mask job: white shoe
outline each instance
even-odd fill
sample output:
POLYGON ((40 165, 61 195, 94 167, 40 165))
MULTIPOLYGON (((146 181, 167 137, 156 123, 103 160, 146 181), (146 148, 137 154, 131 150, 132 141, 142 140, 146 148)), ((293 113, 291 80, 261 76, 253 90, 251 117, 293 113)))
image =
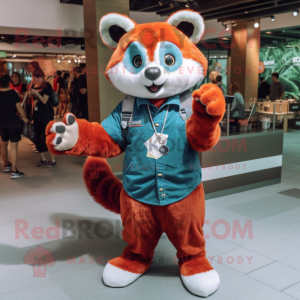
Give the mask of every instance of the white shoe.
POLYGON ((138 274, 127 271, 125 271, 108 263, 107 263, 104 269, 103 274, 103 280, 105 284, 106 285, 112 287, 124 287, 130 284, 140 277, 143 274, 138 274))
POLYGON ((183 276, 181 275, 182 280, 186 288, 192 293, 198 296, 205 297, 207 297, 218 289, 220 283, 220 279, 218 273, 214 270, 210 271, 189 276, 183 276))

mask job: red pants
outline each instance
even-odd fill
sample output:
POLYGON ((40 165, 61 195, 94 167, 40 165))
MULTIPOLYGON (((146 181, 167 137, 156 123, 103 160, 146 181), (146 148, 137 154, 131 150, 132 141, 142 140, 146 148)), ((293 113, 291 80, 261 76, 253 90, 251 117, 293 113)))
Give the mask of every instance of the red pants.
POLYGON ((189 196, 175 203, 164 206, 158 206, 146 204, 133 199, 122 189, 120 202, 121 206, 121 216, 124 229, 122 233, 123 240, 129 244, 124 250, 121 256, 109 261, 113 265, 127 271, 140 274, 145 272, 149 268, 153 258, 154 250, 163 232, 165 232, 167 236, 176 249, 179 262, 180 270, 181 275, 188 276, 208 271, 213 269, 205 256, 205 240, 203 237, 203 229, 205 214, 205 200, 203 187, 201 183, 189 196))

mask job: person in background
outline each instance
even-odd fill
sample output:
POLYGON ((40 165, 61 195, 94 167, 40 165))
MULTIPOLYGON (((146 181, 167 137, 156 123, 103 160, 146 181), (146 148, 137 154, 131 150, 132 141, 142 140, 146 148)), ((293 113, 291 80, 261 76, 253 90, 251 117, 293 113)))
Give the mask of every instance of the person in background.
MULTIPOLYGON (((53 85, 53 91, 57 93, 57 94, 59 98, 61 88, 63 85, 63 80, 61 75, 62 75, 61 71, 59 70, 56 72, 57 76, 54 80, 53 85)), ((54 114, 55 118, 59 118, 60 117, 59 113, 59 109, 60 105, 59 106, 54 108, 54 114)))
POLYGON ((19 128, 19 123, 17 115, 17 111, 19 112, 24 122, 28 123, 29 121, 26 116, 26 114, 21 105, 19 97, 17 93, 9 88, 10 81, 10 77, 7 75, 5 75, 0 78, 0 83, 1 87, 0 92, 0 121, 1 143, 1 154, 4 164, 4 173, 12 172, 11 177, 12 179, 16 179, 23 176, 25 174, 17 170, 18 154, 18 144, 21 139, 21 136, 19 128), (11 162, 8 161, 8 146, 9 140, 11 145, 11 162))
POLYGON ((80 64, 81 70, 82 68, 82 72, 84 75, 88 75, 85 73, 87 73, 86 66, 86 64, 80 64))
MULTIPOLYGON (((34 103, 33 102, 33 98, 29 96, 30 94, 29 92, 31 88, 35 83, 35 80, 33 76, 33 72, 38 69, 40 69, 40 66, 38 62, 36 61, 31 61, 29 64, 29 71, 31 75, 31 81, 27 87, 27 91, 26 110, 27 119, 32 120, 33 116, 33 107, 34 103)), ((34 151, 37 151, 34 140, 29 142, 29 143, 32 147, 33 152, 34 151)))
POLYGON ((72 112, 77 118, 78 114, 78 81, 74 76, 73 79, 70 85, 70 112, 72 112))
POLYGON ((88 107, 87 88, 87 84, 86 75, 82 74, 82 70, 80 67, 76 67, 73 69, 73 73, 74 77, 78 80, 78 92, 79 108, 78 106, 79 113, 79 117, 84 119, 88 120, 88 107))
POLYGON ((54 76, 53 85, 53 91, 56 92, 57 90, 57 82, 58 78, 57 71, 53 73, 55 74, 52 76, 54 76))
POLYGON ((32 96, 34 100, 34 105, 33 122, 35 134, 35 141, 37 150, 41 155, 41 160, 37 166, 40 167, 54 167, 57 165, 54 156, 51 152, 51 160, 48 162, 45 157, 45 153, 49 151, 46 144, 46 128, 49 122, 54 119, 54 113, 53 106, 50 104, 49 99, 52 93, 52 89, 51 84, 45 81, 45 76, 44 72, 40 69, 33 71, 33 75, 35 79, 35 83, 30 91, 30 96, 32 96))
POLYGON ((240 94, 239 86, 237 82, 232 82, 230 86, 230 95, 235 97, 234 98, 234 99, 231 106, 231 112, 230 116, 234 118, 244 118, 245 112, 245 106, 244 99, 241 93, 240 94))
POLYGON ((222 84, 222 77, 223 76, 219 75, 216 77, 216 84, 221 90, 225 98, 225 95, 226 93, 224 88, 222 84))
MULTIPOLYGON (((29 71, 32 77, 32 79, 30 83, 27 87, 27 91, 29 92, 31 88, 35 83, 35 80, 33 76, 33 72, 38 69, 40 69, 39 63, 35 61, 33 61, 29 63, 29 71)), ((33 113, 33 105, 32 98, 30 97, 28 97, 26 102, 27 102, 26 106, 26 110, 27 118, 30 119, 33 113)))
POLYGON ((283 85, 279 80, 279 75, 277 72, 273 72, 275 73, 272 73, 272 79, 273 83, 270 88, 270 94, 269 96, 271 101, 274 101, 279 99, 283 99, 285 94, 283 85))
POLYGON ((258 99, 266 99, 270 94, 270 85, 269 83, 265 81, 264 77, 261 77, 260 80, 260 85, 258 89, 258 99))
POLYGON ((209 78, 211 82, 211 83, 216 84, 217 84, 217 76, 219 75, 218 72, 214 71, 212 71, 209 76, 209 78))
POLYGON ((62 85, 60 89, 60 103, 59 114, 61 119, 68 110, 70 101, 69 82, 70 73, 65 73, 63 76, 62 85))
POLYGON ((22 103, 24 99, 25 94, 27 90, 26 85, 21 82, 21 78, 19 73, 17 72, 12 72, 11 76, 10 89, 15 90, 18 95, 20 99, 21 104, 22 103))

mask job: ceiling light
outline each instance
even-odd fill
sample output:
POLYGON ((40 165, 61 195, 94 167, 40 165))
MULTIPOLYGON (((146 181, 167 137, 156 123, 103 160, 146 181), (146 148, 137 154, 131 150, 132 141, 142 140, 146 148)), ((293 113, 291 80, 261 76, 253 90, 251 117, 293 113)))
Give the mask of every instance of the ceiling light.
POLYGON ((79 58, 78 60, 79 64, 81 61, 79 58))
POLYGON ((77 63, 77 59, 75 59, 74 62, 77 63))
POLYGON ((161 1, 158 2, 158 3, 161 7, 163 5, 161 1))
POLYGON ((259 27, 259 23, 257 21, 254 25, 255 28, 258 28, 259 27))
POLYGON ((189 5, 187 4, 184 6, 187 8, 189 8, 189 5))
POLYGON ((297 16, 299 12, 299 10, 297 10, 293 12, 293 16, 297 16))
POLYGON ((248 11, 245 11, 245 14, 248 14, 248 11))
POLYGON ((275 16, 273 14, 271 17, 271 21, 275 21, 275 16))
POLYGON ((62 60, 64 60, 64 56, 63 55, 62 60))
POLYGON ((223 37, 225 38, 221 38, 224 40, 229 40, 229 38, 223 37))
POLYGON ((230 27, 229 29, 229 25, 225 25, 225 30, 228 31, 229 31, 230 27))
POLYGON ((71 63, 71 60, 68 60, 68 63, 71 63))
POLYGON ((268 31, 267 30, 266 34, 272 34, 272 32, 268 31))
POLYGON ((5 39, 5 37, 3 36, 1 36, 1 39, 5 39))
POLYGON ((233 23, 232 25, 233 27, 237 26, 237 23, 233 23))
POLYGON ((13 58, 16 58, 16 54, 13 54, 13 58))
POLYGON ((58 63, 62 62, 58 59, 57 62, 58 63))

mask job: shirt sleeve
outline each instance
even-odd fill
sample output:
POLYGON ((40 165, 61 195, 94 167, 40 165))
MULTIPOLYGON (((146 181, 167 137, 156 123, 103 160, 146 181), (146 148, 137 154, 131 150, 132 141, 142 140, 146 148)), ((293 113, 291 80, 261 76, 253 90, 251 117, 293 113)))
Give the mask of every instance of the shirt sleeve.
POLYGON ((81 89, 85 88, 86 89, 87 88, 87 84, 86 77, 85 75, 81 75, 79 87, 79 89, 81 89))
POLYGON ((123 101, 118 104, 118 105, 112 112, 101 124, 105 130, 115 142, 119 144, 122 149, 123 147, 123 143, 121 129, 121 121, 122 109, 123 101))

